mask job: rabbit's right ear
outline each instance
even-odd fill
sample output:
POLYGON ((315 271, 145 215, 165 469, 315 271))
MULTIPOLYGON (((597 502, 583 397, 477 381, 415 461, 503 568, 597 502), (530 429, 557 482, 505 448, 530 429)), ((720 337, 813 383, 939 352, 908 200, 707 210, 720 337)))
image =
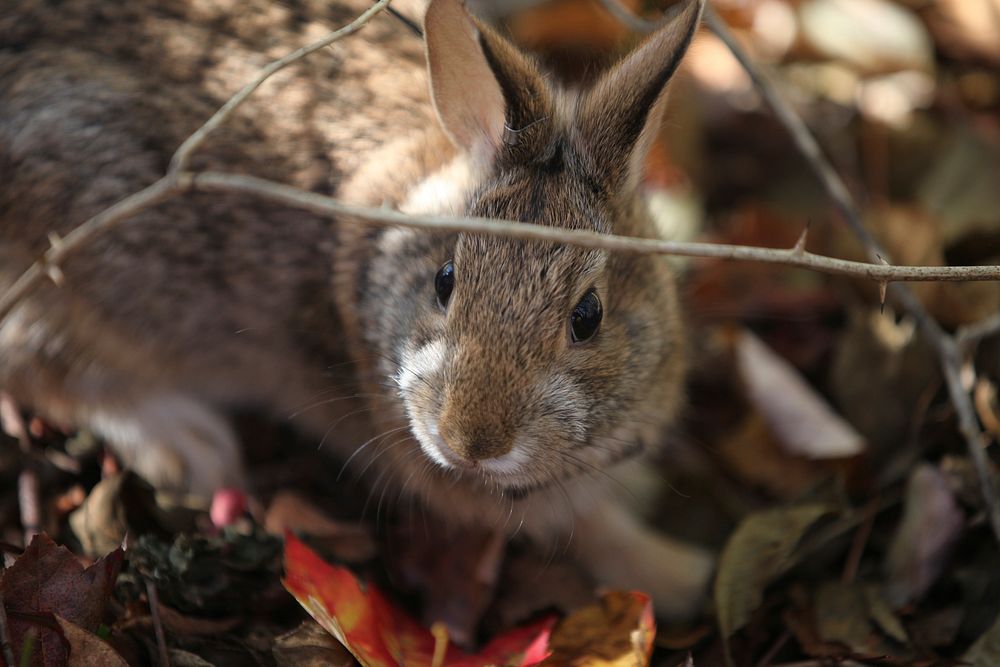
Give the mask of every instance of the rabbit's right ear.
POLYGON ((456 145, 481 158, 493 158, 501 148, 514 159, 528 159, 533 152, 545 143, 552 124, 543 122, 550 114, 550 96, 542 76, 533 62, 495 32, 470 16, 461 0, 431 0, 425 16, 424 27, 433 104, 444 130, 456 145))

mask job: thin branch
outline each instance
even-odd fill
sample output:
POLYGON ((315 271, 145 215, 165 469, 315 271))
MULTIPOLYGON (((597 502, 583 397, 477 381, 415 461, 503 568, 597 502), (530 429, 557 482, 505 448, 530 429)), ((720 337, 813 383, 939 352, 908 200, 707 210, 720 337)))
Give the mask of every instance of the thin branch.
MULTIPOLYGON (((769 75, 754 63, 710 5, 705 12, 706 23, 724 43, 748 74, 757 89, 789 132, 798 148, 816 174, 829 196, 856 236, 864 245, 870 259, 875 262, 890 262, 889 255, 878 243, 866 227, 859 209, 844 182, 824 154, 803 120, 778 92, 769 75)), ((956 339, 945 332, 910 289, 901 284, 892 284, 892 295, 916 321, 921 330, 935 347, 939 357, 951 401, 956 411, 959 427, 974 465, 990 524, 996 538, 1000 541, 1000 503, 990 471, 990 462, 984 447, 985 438, 977 418, 972 400, 960 380, 962 357, 956 339)), ((639 25, 641 30, 648 32, 656 26, 635 16, 617 0, 600 0, 614 15, 631 14, 636 20, 629 20, 627 25, 639 25)))
POLYGON ((845 260, 807 252, 798 245, 787 249, 766 248, 710 243, 693 243, 612 235, 582 230, 572 230, 534 224, 482 218, 426 215, 409 215, 392 210, 351 205, 333 198, 271 181, 250 176, 215 172, 201 172, 190 175, 192 187, 197 190, 221 192, 241 192, 322 214, 358 218, 375 225, 407 227, 432 231, 471 233, 539 242, 548 242, 627 253, 667 255, 747 261, 783 265, 879 281, 960 281, 1000 279, 1000 266, 930 267, 895 266, 845 260))
POLYGON ((0 321, 4 318, 10 311, 29 291, 48 278, 57 284, 61 283, 61 266, 67 258, 86 244, 107 232, 128 218, 145 209, 169 198, 177 193, 180 181, 176 175, 167 175, 149 186, 129 196, 87 220, 62 239, 53 238, 51 247, 43 256, 29 267, 0 297, 0 321))
POLYGON ((166 642, 165 632, 160 613, 160 604, 158 596, 158 592, 154 583, 146 578, 145 583, 147 594, 147 600, 153 624, 157 647, 160 667, 171 667, 171 662, 169 653, 166 642))

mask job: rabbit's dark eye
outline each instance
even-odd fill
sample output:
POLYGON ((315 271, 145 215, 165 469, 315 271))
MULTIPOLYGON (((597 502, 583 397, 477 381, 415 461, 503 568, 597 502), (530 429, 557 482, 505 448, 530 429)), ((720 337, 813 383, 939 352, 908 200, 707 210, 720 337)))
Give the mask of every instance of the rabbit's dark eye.
POLYGON ((570 317, 571 338, 574 343, 581 343, 591 339, 596 333, 602 320, 603 313, 602 304, 593 288, 585 294, 574 308, 570 317))
POLYGON ((446 308, 454 286, 454 269, 453 262, 449 260, 440 268, 435 277, 434 284, 439 304, 442 308, 446 308))

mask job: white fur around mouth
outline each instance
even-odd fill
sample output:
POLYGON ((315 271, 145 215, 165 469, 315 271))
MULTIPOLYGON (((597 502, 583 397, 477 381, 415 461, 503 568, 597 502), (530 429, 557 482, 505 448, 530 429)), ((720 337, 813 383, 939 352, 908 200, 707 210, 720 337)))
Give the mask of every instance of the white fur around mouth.
POLYGON ((400 367, 395 377, 395 382, 402 392, 411 391, 415 383, 422 381, 440 370, 445 360, 446 348, 444 342, 440 340, 435 340, 426 344, 415 352, 404 350, 402 354, 400 367))

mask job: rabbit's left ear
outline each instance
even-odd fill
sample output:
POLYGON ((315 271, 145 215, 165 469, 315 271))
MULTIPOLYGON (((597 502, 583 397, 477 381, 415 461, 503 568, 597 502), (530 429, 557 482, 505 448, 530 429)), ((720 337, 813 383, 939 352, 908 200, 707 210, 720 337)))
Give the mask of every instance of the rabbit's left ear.
POLYGON ((577 112, 576 123, 595 174, 615 190, 636 184, 640 178, 644 159, 661 121, 666 97, 665 92, 667 84, 677 68, 699 25, 705 0, 687 0, 687 5, 676 18, 658 29, 626 57, 602 76, 583 98, 577 112))
POLYGON ((516 159, 525 159, 545 144, 550 125, 541 121, 547 118, 551 105, 549 92, 534 62, 491 29, 471 17, 460 0, 432 0, 425 15, 424 28, 433 104, 444 130, 456 145, 476 155, 492 159, 503 149, 516 159))

